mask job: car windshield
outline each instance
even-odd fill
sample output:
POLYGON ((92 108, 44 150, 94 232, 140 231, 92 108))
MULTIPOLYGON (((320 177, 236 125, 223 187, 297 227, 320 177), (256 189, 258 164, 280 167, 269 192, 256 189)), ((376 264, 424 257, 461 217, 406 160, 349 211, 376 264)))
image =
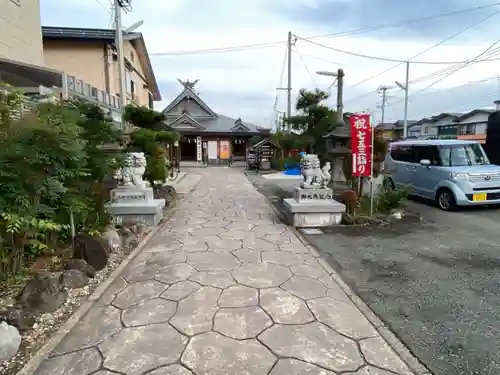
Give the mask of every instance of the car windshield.
POLYGON ((456 166, 462 166, 485 165, 490 163, 480 144, 465 144, 461 145, 440 146, 439 151, 442 165, 451 167, 456 166))

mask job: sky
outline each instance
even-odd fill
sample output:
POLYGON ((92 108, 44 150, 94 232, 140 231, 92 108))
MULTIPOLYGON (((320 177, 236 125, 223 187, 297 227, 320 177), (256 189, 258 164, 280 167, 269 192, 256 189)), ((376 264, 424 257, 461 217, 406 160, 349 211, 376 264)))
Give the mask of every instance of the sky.
MULTIPOLYGON (((202 98, 215 112, 267 127, 273 126, 277 113, 286 111, 286 93, 275 88, 287 86, 287 76, 285 66, 286 41, 289 30, 298 37, 293 48, 291 76, 294 100, 300 88, 330 90, 332 95, 328 102, 333 108, 336 104, 336 88, 331 77, 317 75, 316 71, 330 71, 344 70, 344 111, 371 111, 377 123, 382 120, 381 97, 376 88, 384 85, 389 86, 385 122, 400 120, 404 118, 404 92, 394 82, 405 83, 406 61, 410 59, 408 119, 415 120, 445 112, 464 112, 478 108, 492 108, 494 100, 500 99, 500 61, 477 62, 469 60, 488 50, 487 58, 500 58, 500 42, 492 47, 500 37, 496 25, 500 20, 500 5, 479 9, 450 16, 427 19, 433 16, 491 4, 495 0, 423 0, 415 1, 383 0, 167 0, 132 1, 132 10, 124 15, 124 27, 141 20, 145 22, 137 31, 143 32, 163 100, 155 104, 157 109, 163 109, 182 89, 177 79, 199 80, 196 89, 202 98), (185 52, 268 43, 277 42, 266 47, 226 52, 193 54, 185 52), (403 61, 403 63, 376 60, 347 54, 336 50, 403 61), (424 64, 420 62, 458 62, 472 61, 468 64, 424 64), (327 34, 331 35, 307 40, 300 39, 327 34), (373 26, 389 24, 397 26, 378 28, 373 26), (414 58, 418 54, 436 45, 440 45, 414 58)), ((112 27, 111 0, 41 0, 42 25, 105 28, 112 27)))

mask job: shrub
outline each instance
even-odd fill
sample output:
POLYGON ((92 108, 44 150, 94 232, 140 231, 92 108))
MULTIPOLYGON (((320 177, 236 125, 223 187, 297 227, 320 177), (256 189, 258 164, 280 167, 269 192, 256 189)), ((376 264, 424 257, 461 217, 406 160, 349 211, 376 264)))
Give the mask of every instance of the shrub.
POLYGON ((385 183, 377 197, 376 206, 376 211, 383 213, 389 213, 393 210, 404 207, 409 197, 411 191, 409 187, 403 188, 393 188, 385 183))

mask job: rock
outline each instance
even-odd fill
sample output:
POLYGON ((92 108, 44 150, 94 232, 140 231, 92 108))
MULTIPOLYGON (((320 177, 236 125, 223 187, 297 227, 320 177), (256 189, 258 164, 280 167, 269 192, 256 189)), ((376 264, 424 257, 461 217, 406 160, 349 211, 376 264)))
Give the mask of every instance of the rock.
POLYGON ((20 306, 12 306, 0 312, 0 321, 4 321, 10 325, 14 326, 21 332, 26 331, 32 328, 35 322, 35 318, 30 311, 22 309, 20 306))
POLYGON ((83 271, 76 269, 70 269, 64 271, 61 275, 61 283, 66 289, 70 289, 81 288, 88 284, 89 278, 83 271))
POLYGON ((85 261, 86 260, 80 259, 69 259, 64 267, 68 270, 73 269, 81 271, 87 276, 90 278, 94 278, 96 274, 96 270, 85 261))
POLYGON ((117 231, 113 228, 108 228, 102 235, 102 240, 105 246, 108 250, 108 252, 116 252, 122 249, 122 240, 120 236, 117 231))
MULTIPOLYGON (((128 227, 123 227, 120 232, 122 236, 124 253, 128 254, 136 247, 139 242, 139 237, 132 229, 128 227)), ((133 229, 136 230, 136 228, 133 229)))
POLYGON ((38 313, 46 313, 55 311, 57 309, 67 300, 68 294, 62 284, 60 275, 44 274, 39 274, 30 279, 17 297, 18 304, 24 308, 29 310, 34 316, 38 313))
POLYGON ((83 259, 97 271, 104 269, 106 267, 108 260, 108 254, 103 243, 99 240, 93 237, 83 234, 77 234, 75 238, 75 258, 79 258, 83 259))
POLYGON ((21 336, 18 330, 14 327, 10 325, 3 321, 0 325, 0 361, 6 361, 10 359, 15 356, 18 350, 21 343, 21 336))

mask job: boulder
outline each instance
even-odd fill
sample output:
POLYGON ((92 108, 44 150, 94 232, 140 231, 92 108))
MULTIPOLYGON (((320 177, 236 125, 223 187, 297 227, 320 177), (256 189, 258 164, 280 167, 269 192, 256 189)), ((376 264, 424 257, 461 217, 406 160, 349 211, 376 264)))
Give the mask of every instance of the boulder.
POLYGON ((90 278, 94 278, 96 274, 96 270, 85 261, 86 260, 80 259, 71 259, 67 261, 65 265, 65 269, 69 270, 73 269, 81 271, 87 276, 90 278))
POLYGON ((39 313, 47 313, 55 311, 57 309, 67 300, 68 294, 61 282, 62 281, 60 275, 55 275, 47 273, 36 275, 31 279, 29 280, 17 297, 17 302, 23 309, 27 309, 31 314, 36 315, 39 313))
POLYGON ((5 322, 0 322, 0 361, 5 361, 9 360, 16 355, 17 352, 21 343, 21 336, 18 330, 14 327, 10 325, 5 322))
POLYGON ((105 268, 108 262, 108 253, 103 243, 99 239, 83 234, 77 234, 75 237, 75 250, 74 257, 77 258, 83 259, 91 266, 97 271, 101 270, 105 268))
POLYGON ((27 331, 32 328, 35 322, 35 318, 30 311, 22 309, 20 306, 11 306, 0 312, 0 321, 4 321, 11 325, 15 327, 21 332, 27 331))
POLYGON ((122 240, 120 236, 117 231, 113 228, 108 228, 102 235, 102 240, 108 252, 115 252, 120 251, 123 245, 122 240))
POLYGON ((88 284, 89 278, 83 271, 76 269, 70 269, 64 271, 61 275, 61 283, 66 289, 70 289, 81 288, 88 284))

